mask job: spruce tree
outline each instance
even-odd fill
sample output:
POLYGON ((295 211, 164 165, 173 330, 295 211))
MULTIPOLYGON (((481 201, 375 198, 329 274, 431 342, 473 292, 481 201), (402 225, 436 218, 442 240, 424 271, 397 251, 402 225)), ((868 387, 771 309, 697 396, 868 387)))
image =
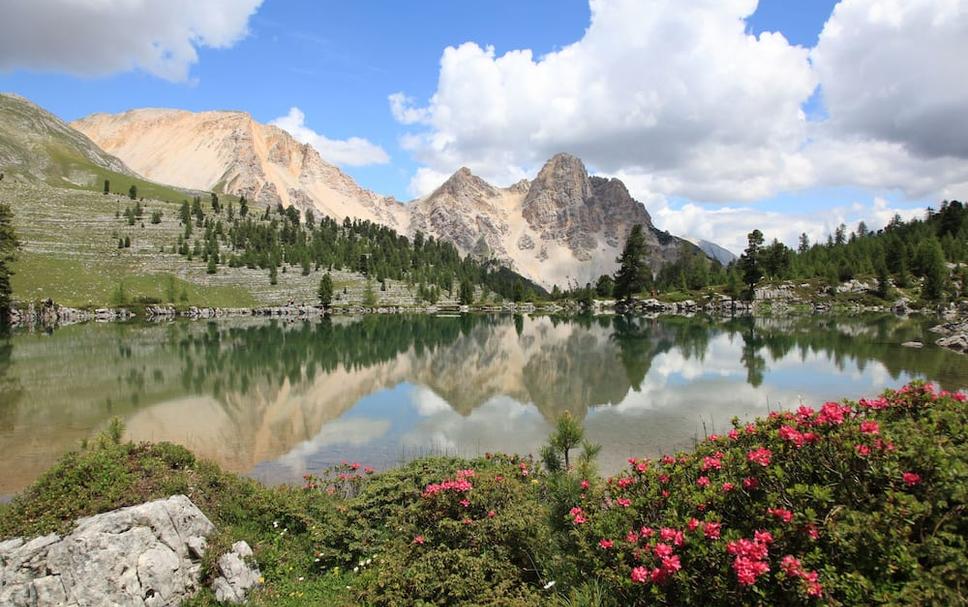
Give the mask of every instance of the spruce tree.
POLYGON ((614 282, 613 294, 617 299, 628 302, 651 283, 651 274, 645 259, 648 252, 641 225, 637 224, 632 227, 622 253, 616 261, 621 265, 616 274, 614 282))
POLYGON ((110 181, 107 179, 105 179, 103 185, 103 194, 107 195, 108 194, 110 193, 110 181))
POLYGON ((11 208, 8 204, 0 204, 0 324, 8 324, 12 300, 12 288, 10 280, 13 273, 9 268, 16 258, 16 252, 20 246, 20 242, 16 234, 13 224, 13 214, 11 208))
POLYGON ((331 305, 333 297, 333 282, 330 274, 328 272, 321 278, 318 290, 318 295, 320 303, 323 307, 327 308, 331 305))
POLYGON ((738 265, 743 274, 743 280, 747 287, 747 294, 749 299, 752 300, 755 292, 755 287, 758 281, 762 278, 763 274, 760 261, 760 252, 764 239, 763 234, 757 229, 748 234, 748 247, 740 257, 738 265))
POLYGON ((469 279, 465 278, 460 281, 459 294, 458 298, 461 305, 469 305, 473 304, 474 296, 474 289, 473 285, 469 279))
POLYGON ((132 184, 129 189, 129 198, 134 201, 137 197, 138 193, 138 189, 136 185, 132 184))
POLYGON ((933 301, 941 300, 943 294, 947 275, 947 269, 942 249, 939 241, 935 237, 922 243, 918 256, 924 275, 922 294, 923 298, 933 301))

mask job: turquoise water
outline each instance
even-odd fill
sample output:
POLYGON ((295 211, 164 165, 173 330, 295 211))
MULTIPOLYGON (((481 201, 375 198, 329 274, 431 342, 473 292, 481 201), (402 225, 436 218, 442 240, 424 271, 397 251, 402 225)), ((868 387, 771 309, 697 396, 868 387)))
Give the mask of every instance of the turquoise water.
POLYGON ((727 431, 732 417, 745 419, 782 408, 873 394, 919 377, 951 389, 968 386, 968 358, 929 345, 919 350, 900 347, 905 340, 931 341, 930 321, 882 316, 715 320, 708 319, 599 317, 577 320, 520 316, 467 316, 456 318, 375 316, 291 323, 250 320, 212 323, 180 321, 161 324, 88 324, 35 333, 21 332, 0 341, 0 495, 9 496, 25 487, 63 454, 101 431, 114 416, 124 420, 128 439, 178 442, 232 470, 270 482, 292 482, 346 459, 381 468, 421 455, 439 453, 473 455, 496 451, 536 453, 556 417, 567 410, 584 420, 589 438, 602 444, 601 467, 614 471, 629 456, 651 456, 688 446, 707 433, 727 431))

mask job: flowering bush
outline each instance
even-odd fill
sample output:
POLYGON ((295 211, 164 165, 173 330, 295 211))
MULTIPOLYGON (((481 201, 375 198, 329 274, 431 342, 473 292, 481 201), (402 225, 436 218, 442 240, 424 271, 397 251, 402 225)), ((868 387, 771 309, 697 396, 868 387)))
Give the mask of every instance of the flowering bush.
POLYGON ((573 506, 570 531, 577 551, 578 575, 604 581, 617 604, 670 604, 674 605, 960 603, 966 579, 968 524, 964 515, 968 470, 964 396, 937 392, 929 385, 916 383, 873 400, 824 404, 818 412, 806 407, 743 426, 734 420, 735 428, 724 437, 710 437, 691 454, 668 456, 643 468, 640 461, 616 477, 593 486, 573 506))
POLYGON ((320 570, 373 560, 371 565, 358 573, 357 602, 374 605, 448 604, 579 605, 592 595, 596 605, 806 605, 961 604, 968 568, 968 524, 964 515, 968 493, 968 418, 962 394, 937 393, 931 386, 916 383, 876 399, 804 407, 740 425, 722 436, 710 436, 692 452, 664 456, 656 461, 632 458, 626 470, 607 480, 597 477, 588 463, 543 470, 529 459, 499 455, 475 460, 427 459, 379 475, 341 466, 329 480, 308 479, 306 491, 323 493, 340 504, 313 527, 320 570))

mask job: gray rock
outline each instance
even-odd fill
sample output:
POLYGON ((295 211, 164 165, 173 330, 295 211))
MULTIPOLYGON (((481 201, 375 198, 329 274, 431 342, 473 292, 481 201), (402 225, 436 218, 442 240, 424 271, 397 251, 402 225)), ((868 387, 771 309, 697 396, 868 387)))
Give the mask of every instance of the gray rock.
POLYGON ((201 573, 200 550, 204 551, 204 540, 215 527, 187 497, 180 495, 77 520, 74 530, 63 537, 53 534, 25 541, 19 538, 0 543, 0 605, 15 607, 35 607, 61 605, 76 607, 107 605, 154 607, 178 605, 198 588, 201 573))
POLYGON ((952 335, 938 339, 935 343, 939 346, 963 353, 968 352, 968 333, 957 333, 952 335))
POLYGON ((914 348, 923 348, 923 343, 916 341, 908 341, 901 344, 903 347, 914 348))
POLYGON ((259 585, 261 576, 258 566, 248 564, 247 559, 251 560, 253 554, 249 545, 242 540, 233 544, 231 552, 222 555, 217 562, 220 574, 212 583, 212 589, 218 601, 239 604, 243 602, 248 592, 259 585))

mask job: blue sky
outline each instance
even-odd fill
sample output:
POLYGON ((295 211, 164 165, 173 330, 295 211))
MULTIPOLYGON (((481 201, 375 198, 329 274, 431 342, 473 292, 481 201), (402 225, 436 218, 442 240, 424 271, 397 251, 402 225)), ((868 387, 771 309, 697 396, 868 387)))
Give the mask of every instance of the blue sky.
MULTIPOLYGON (((464 164, 497 183, 533 174, 545 153, 570 145, 596 171, 621 177, 666 227, 718 239, 735 248, 746 223, 762 222, 787 241, 797 236, 784 225, 795 222, 819 236, 833 221, 875 218, 895 209, 918 209, 968 179, 951 159, 962 160, 958 154, 908 154, 919 144, 891 131, 891 115, 874 127, 855 117, 872 115, 848 106, 852 49, 832 39, 820 60, 806 52, 821 44, 820 35, 837 2, 833 0, 696 0, 695 21, 724 29, 708 41, 675 18, 693 2, 596 0, 605 9, 655 21, 653 30, 643 24, 641 37, 656 37, 680 27, 682 35, 651 47, 650 55, 632 62, 619 52, 600 59, 602 33, 592 45, 591 29, 606 30, 622 18, 596 19, 587 0, 456 2, 450 0, 345 2, 292 0, 216 0, 239 14, 235 31, 223 23, 186 22, 191 31, 209 31, 190 41, 198 58, 184 61, 188 77, 181 79, 152 66, 134 49, 128 68, 109 63, 87 70, 58 55, 87 51, 92 44, 82 36, 91 15, 77 16, 77 48, 62 40, 61 47, 4 48, 2 38, 18 32, 0 24, 0 90, 18 92, 69 121, 94 112, 117 112, 139 107, 172 107, 192 110, 242 109, 264 123, 281 117, 297 106, 305 116, 305 126, 331 139, 363 138, 385 150, 389 163, 342 167, 366 187, 407 200, 464 164), (643 90, 662 97, 648 86, 670 81, 659 64, 689 56, 692 36, 698 49, 709 43, 739 44, 727 29, 738 17, 748 34, 781 33, 788 44, 753 50, 735 78, 748 73, 782 92, 764 101, 754 89, 738 92, 702 73, 703 62, 684 65, 682 83, 698 92, 720 86, 724 102, 696 106, 703 119, 682 127, 683 117, 658 109, 659 121, 638 140, 635 128, 592 141, 586 135, 555 132, 548 145, 537 145, 530 155, 500 148, 500 132, 483 143, 478 134, 446 124, 448 115, 475 116, 472 102, 444 85, 443 49, 472 42, 449 68, 468 75, 460 87, 474 89, 474 69, 503 72, 502 57, 511 50, 531 49, 532 57, 525 73, 536 79, 550 66, 542 58, 576 42, 585 47, 586 64, 629 65, 632 82, 653 68, 658 75, 643 75, 643 90), (746 116, 735 106, 775 107, 794 102, 806 113, 808 134, 793 138, 774 156, 740 176, 697 169, 722 159, 755 155, 791 129, 790 111, 764 116, 761 108, 746 116), (823 157, 871 155, 881 164, 854 168, 812 157, 806 170, 799 154, 819 137, 838 142, 823 157), (722 110, 729 132, 710 144, 711 156, 693 159, 687 168, 675 159, 707 144, 696 132, 720 130, 709 118, 722 110), (407 121, 390 111, 389 95, 402 92, 422 119, 407 121), (738 152, 732 148, 748 136, 734 124, 746 120, 755 128, 774 119, 780 126, 748 137, 750 145, 738 152), (685 141, 678 152, 644 154, 640 148, 656 146, 667 120, 669 142, 685 141), (456 140, 454 147, 442 153, 430 144, 435 135, 456 140), (931 176, 910 190, 898 181, 904 174, 931 176), (829 89, 845 112, 830 114, 825 91, 829 89), (771 67, 770 77, 757 76, 758 62, 771 67), (624 162, 623 145, 636 157, 624 162), (795 214, 798 221, 785 222, 780 215, 795 214), (861 134, 867 147, 856 148, 861 134), (432 103, 435 92, 444 102, 432 103)), ((177 38, 178 19, 154 5, 149 21, 117 19, 114 28, 148 29, 156 22, 173 23, 157 36, 177 38)), ((40 24, 59 13, 65 38, 73 25, 62 0, 36 0, 37 14, 25 16, 40 24)), ((852 31, 884 36, 865 16, 861 6, 841 16, 852 31)), ((518 141, 508 134, 508 148, 547 138, 547 131, 535 131, 518 141)), ((733 69, 726 58, 716 57, 709 70, 733 69)), ((845 0, 852 5, 872 5, 887 0, 845 0)), ((563 92, 550 90, 546 101, 548 109, 563 92)), ((917 0, 929 13, 940 0, 917 0)), ((913 45, 919 24, 908 14, 913 45)), ((628 53, 640 48, 633 29, 628 53)), ((511 92, 494 102, 515 103, 511 92)))

